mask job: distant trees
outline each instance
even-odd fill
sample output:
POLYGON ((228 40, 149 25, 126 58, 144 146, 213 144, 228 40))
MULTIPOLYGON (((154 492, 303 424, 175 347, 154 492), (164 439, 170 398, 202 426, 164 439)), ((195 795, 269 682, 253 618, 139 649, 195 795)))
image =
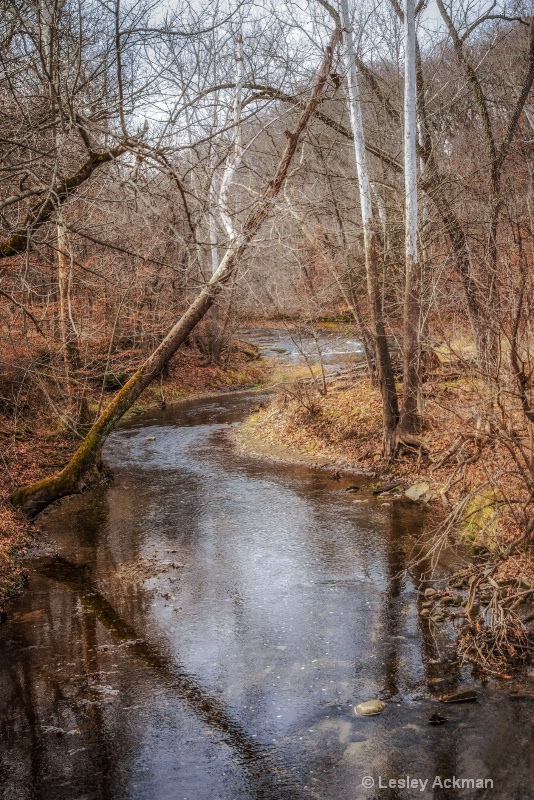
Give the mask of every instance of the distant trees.
MULTIPOLYGON (((491 374, 495 369, 498 357, 498 322, 499 290, 498 261, 499 223, 504 203, 502 184, 504 168, 517 134, 534 81, 534 18, 510 17, 500 13, 493 14, 494 7, 472 20, 462 8, 454 15, 452 6, 437 0, 438 7, 446 27, 464 86, 469 95, 468 107, 473 129, 467 132, 470 140, 473 134, 480 137, 480 150, 478 184, 483 186, 486 198, 480 211, 480 221, 486 230, 482 234, 482 249, 476 248, 480 269, 476 269, 471 258, 463 256, 464 288, 481 368, 491 374), (505 41, 512 32, 508 26, 494 28, 494 35, 489 38, 482 34, 470 53, 469 42, 480 27, 490 20, 501 20, 525 29, 519 50, 517 62, 522 63, 523 73, 520 77, 516 72, 512 86, 506 87, 494 77, 480 57, 483 53, 497 66, 495 56, 507 48, 505 41)), ((460 252, 459 243, 467 238, 466 229, 455 222, 452 234, 458 242, 456 249, 460 252)))

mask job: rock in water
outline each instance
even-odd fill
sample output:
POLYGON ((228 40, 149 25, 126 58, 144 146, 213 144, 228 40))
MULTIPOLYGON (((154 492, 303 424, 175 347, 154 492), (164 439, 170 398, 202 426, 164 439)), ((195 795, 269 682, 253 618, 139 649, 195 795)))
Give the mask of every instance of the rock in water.
POLYGON ((429 718, 429 723, 435 725, 439 725, 445 723, 448 719, 448 718, 440 714, 438 713, 440 712, 434 712, 429 718))
POLYGON ((365 716, 369 716, 376 715, 382 713, 386 709, 387 705, 386 703, 378 699, 370 699, 372 700, 365 701, 356 706, 355 710, 358 715, 365 716))
POLYGON ((451 596, 446 595, 441 598, 440 599, 440 604, 444 606, 449 605, 455 605, 455 599, 451 596))
POLYGON ((405 496, 414 501, 421 499, 428 493, 430 488, 429 484, 425 482, 421 482, 413 485, 405 491, 405 496))
POLYGON ((396 489, 401 489, 403 488, 401 483, 390 483, 392 484, 387 484, 379 487, 373 490, 373 495, 378 495, 390 492, 396 489))
POLYGON ((477 701, 477 693, 473 690, 469 689, 456 692, 452 694, 440 698, 441 702, 448 703, 455 703, 472 702, 477 701))

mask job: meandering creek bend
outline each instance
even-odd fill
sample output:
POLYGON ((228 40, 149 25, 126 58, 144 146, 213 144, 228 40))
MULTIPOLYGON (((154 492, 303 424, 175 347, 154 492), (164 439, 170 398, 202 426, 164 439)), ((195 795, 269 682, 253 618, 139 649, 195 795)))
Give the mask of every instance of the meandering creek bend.
POLYGON ((189 402, 130 421, 111 436, 105 454, 116 475, 110 486, 64 502, 41 520, 57 551, 30 563, 28 590, 11 604, 8 621, 0 627, 0 796, 5 800, 270 800, 439 797, 533 799, 532 745, 534 701, 514 686, 479 685, 466 670, 467 685, 477 688, 479 702, 445 707, 437 703, 438 687, 456 688, 461 676, 447 632, 435 636, 417 612, 417 575, 398 577, 429 516, 414 505, 359 504, 325 473, 301 466, 273 464, 236 453, 227 437, 228 426, 239 422, 259 400, 247 393, 189 402), (430 789, 435 776, 493 779, 493 790, 430 789), (407 776, 429 780, 426 790, 361 786, 364 775, 386 780, 407 776), (370 719, 355 715, 354 705, 372 696, 388 700, 386 712, 370 719), (429 715, 443 709, 450 720, 440 727, 428 725, 429 715))

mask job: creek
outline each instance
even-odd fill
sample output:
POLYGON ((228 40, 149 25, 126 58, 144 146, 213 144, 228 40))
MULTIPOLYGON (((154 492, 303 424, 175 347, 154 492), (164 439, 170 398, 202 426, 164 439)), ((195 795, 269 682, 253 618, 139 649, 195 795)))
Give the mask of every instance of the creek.
POLYGON ((29 588, 9 605, 8 621, 0 627, 0 797, 8 800, 273 800, 438 797, 532 799, 533 696, 512 685, 481 684, 457 663, 452 626, 435 632, 417 613, 418 570, 404 571, 414 547, 432 521, 432 513, 410 503, 355 503, 344 482, 304 465, 274 464, 236 452, 227 434, 258 402, 258 394, 243 393, 186 402, 129 420, 109 438, 105 455, 115 475, 111 485, 65 501, 41 518, 50 551, 29 562, 29 588), (442 690, 475 687, 479 702, 445 707, 437 699, 442 690), (431 788, 437 776, 443 782, 454 778, 493 780, 493 790, 431 788), (370 698, 383 698, 388 706, 380 716, 357 717, 354 705, 370 698), (427 720, 436 711, 447 714, 448 723, 433 727, 427 720), (402 788, 405 777, 428 782, 425 788, 402 788), (366 775, 374 778, 374 789, 361 785, 366 775))

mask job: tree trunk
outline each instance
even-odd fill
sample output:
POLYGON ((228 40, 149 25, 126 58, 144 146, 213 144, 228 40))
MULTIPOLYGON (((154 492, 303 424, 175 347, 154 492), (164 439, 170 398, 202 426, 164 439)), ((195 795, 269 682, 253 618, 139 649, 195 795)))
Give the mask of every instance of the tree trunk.
POLYGON ((60 211, 57 220, 57 245, 59 305, 59 324, 65 370, 67 389, 70 395, 70 385, 73 374, 79 367, 79 360, 78 339, 71 312, 71 263, 68 254, 68 244, 65 224, 60 211))
POLYGON ((361 105, 359 96, 358 77, 355 61, 353 41, 347 0, 341 0, 345 64, 347 72, 348 98, 356 161, 363 229, 366 272, 376 366, 382 399, 383 423, 383 451, 386 458, 392 458, 396 447, 396 430, 399 418, 398 402, 389 346, 387 341, 380 285, 379 264, 376 237, 374 226, 370 182, 367 162, 361 105))
MULTIPOLYGON (((238 236, 229 207, 229 190, 242 160, 243 151, 241 126, 242 98, 244 74, 243 38, 240 29, 235 38, 236 85, 234 97, 233 116, 234 127, 232 152, 228 155, 218 193, 216 189, 216 170, 218 158, 213 146, 210 147, 211 175, 209 194, 209 234, 212 274, 217 271, 219 264, 219 249, 216 210, 218 211, 230 243, 238 236)), ((214 305, 211 315, 211 331, 210 352, 211 359, 217 364, 221 364, 221 357, 224 344, 224 325, 221 326, 218 306, 214 305)), ((216 128, 218 114, 215 106, 213 122, 214 129, 216 128)))
POLYGON ((418 226, 417 169, 416 75, 416 59, 415 0, 405 0, 404 19, 405 63, 404 128, 405 191, 405 290, 403 320, 403 403, 400 424, 400 428, 403 433, 411 434, 416 432, 418 420, 418 404, 420 361, 419 332, 420 318, 420 268, 418 256, 417 230, 418 226))
POLYGON ((87 484, 87 478, 95 471, 102 446, 110 433, 143 391, 158 375, 197 324, 205 315, 224 286, 231 278, 241 258, 267 216, 274 200, 283 184, 301 136, 320 101, 332 67, 334 51, 340 40, 341 33, 337 25, 318 71, 310 97, 300 115, 293 132, 287 132, 287 143, 274 176, 265 188, 257 205, 249 214, 244 223, 242 231, 229 246, 217 270, 184 315, 173 327, 157 348, 117 394, 110 404, 100 415, 65 468, 58 473, 35 483, 18 488, 11 497, 12 502, 30 516, 35 516, 51 503, 67 495, 81 492, 87 484))
POLYGON ((376 235, 373 231, 368 234, 368 244, 366 248, 366 260, 368 289, 371 309, 372 329, 378 378, 382 401, 383 429, 383 454, 386 459, 391 459, 395 454, 397 443, 396 436, 399 419, 399 411, 398 400, 389 346, 386 333, 382 303, 382 296, 380 287, 379 264, 376 235))

